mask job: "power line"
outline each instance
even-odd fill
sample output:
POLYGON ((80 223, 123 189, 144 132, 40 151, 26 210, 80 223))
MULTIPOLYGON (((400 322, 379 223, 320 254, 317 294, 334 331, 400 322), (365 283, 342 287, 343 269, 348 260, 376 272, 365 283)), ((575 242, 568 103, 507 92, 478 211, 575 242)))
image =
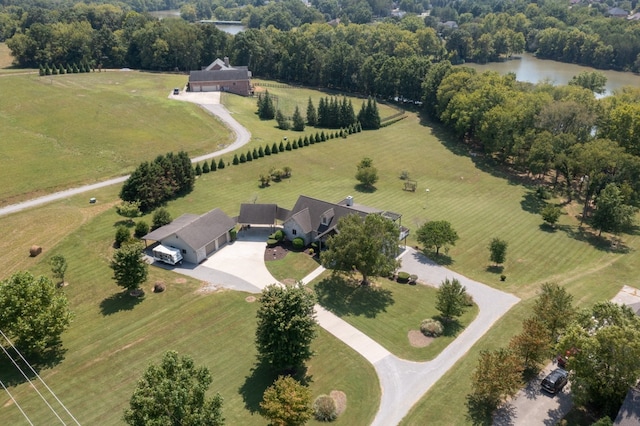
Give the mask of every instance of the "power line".
POLYGON ((2 381, 0 379, 0 384, 7 393, 13 402, 28 422, 31 426, 33 426, 33 424, 16 400, 6 387, 2 381))
POLYGON ((29 368, 34 375, 38 378, 55 399, 65 411, 73 420, 78 426, 81 426, 77 419, 76 419, 62 402, 49 387, 34 369, 13 344, 0 328, 0 333, 9 343, 14 350, 20 357, 24 363, 26 363, 29 368))

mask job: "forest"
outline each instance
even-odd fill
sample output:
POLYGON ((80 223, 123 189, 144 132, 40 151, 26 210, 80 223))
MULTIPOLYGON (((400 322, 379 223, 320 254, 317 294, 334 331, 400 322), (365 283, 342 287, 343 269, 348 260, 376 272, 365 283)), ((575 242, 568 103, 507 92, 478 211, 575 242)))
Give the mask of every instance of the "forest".
MULTIPOLYGON (((232 64, 248 65, 255 77, 372 96, 380 100, 403 99, 419 105, 431 120, 444 124, 469 150, 486 155, 498 164, 543 182, 548 182, 571 198, 577 194, 584 198, 584 214, 588 214, 599 194, 611 183, 619 189, 619 203, 640 206, 640 90, 628 88, 602 100, 594 98, 604 78, 596 73, 578 76, 567 86, 556 87, 546 83, 534 85, 515 81, 515 75, 480 74, 467 67, 454 65, 467 59, 488 60, 503 58, 535 47, 536 55, 582 63, 616 64, 618 68, 633 69, 640 46, 638 22, 606 17, 601 6, 587 7, 556 2, 531 3, 521 2, 436 2, 432 5, 432 15, 424 18, 410 13, 401 19, 386 18, 374 24, 345 23, 328 26, 321 13, 317 22, 309 22, 288 30, 273 25, 250 28, 232 37, 209 24, 193 24, 184 19, 156 19, 146 13, 135 12, 130 5, 91 4, 64 2, 49 10, 36 2, 23 6, 5 4, 0 13, 0 30, 20 67, 38 67, 44 64, 68 68, 69 63, 88 63, 108 68, 119 67, 185 72, 209 64, 217 57, 230 56, 232 64), (443 28, 438 20, 455 19, 459 25, 443 28), (574 34, 583 44, 558 34, 574 34), (558 44, 561 37, 571 48, 558 44), (578 36, 588 30, 589 37, 578 36), (561 51, 564 58, 554 57, 561 51)), ((289 7, 302 2, 290 0, 249 8, 289 7)))

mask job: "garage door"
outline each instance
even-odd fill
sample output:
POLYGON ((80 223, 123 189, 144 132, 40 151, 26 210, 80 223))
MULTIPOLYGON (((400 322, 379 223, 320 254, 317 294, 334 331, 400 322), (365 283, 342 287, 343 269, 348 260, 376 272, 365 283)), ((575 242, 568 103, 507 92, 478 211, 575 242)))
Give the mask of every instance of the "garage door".
POLYGON ((216 250, 216 242, 215 240, 210 243, 206 245, 205 249, 207 257, 208 255, 216 250))

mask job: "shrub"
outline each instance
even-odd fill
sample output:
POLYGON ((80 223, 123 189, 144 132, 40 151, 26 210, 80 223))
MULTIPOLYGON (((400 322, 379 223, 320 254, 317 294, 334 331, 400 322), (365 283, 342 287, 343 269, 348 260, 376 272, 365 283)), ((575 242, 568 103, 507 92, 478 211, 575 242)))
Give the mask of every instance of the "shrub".
POLYGON ((210 171, 213 172, 217 170, 217 164, 215 159, 212 159, 211 162, 210 167, 210 171))
POLYGON ((278 244, 278 240, 271 238, 270 237, 267 241, 267 246, 269 247, 273 247, 277 245, 278 244))
POLYGON ((506 281, 507 276, 503 274, 501 275, 500 276, 500 280, 502 281, 506 281))
POLYGON ((292 244, 294 249, 297 250, 302 250, 304 247, 304 242, 303 238, 299 237, 297 237, 293 239, 292 244))
POLYGON ((153 291, 154 293, 158 293, 163 292, 166 288, 163 282, 157 282, 154 284, 153 291))
POLYGON ((196 176, 200 176, 202 173, 202 169, 199 163, 195 166, 195 168, 194 172, 196 176))
POLYGON ((237 238, 237 230, 234 228, 229 231, 231 241, 235 241, 237 238))
POLYGON ((218 167, 216 168, 220 169, 224 169, 225 168, 225 164, 222 158, 221 158, 218 163, 218 167))
POLYGON ((472 296, 468 293, 465 292, 463 302, 464 306, 466 306, 470 307, 474 305, 474 301, 472 296))
POLYGON ((209 163, 205 161, 202 167, 202 173, 204 173, 205 174, 210 172, 210 170, 209 163))
POLYGON ((426 336, 431 337, 436 337, 440 336, 443 332, 443 327, 441 322, 434 319, 430 318, 422 321, 420 328, 421 332, 426 336))
POLYGON ((337 408, 335 400, 331 396, 327 395, 319 395, 315 400, 313 404, 314 417, 319 421, 334 421, 337 417, 337 408))
POLYGON ((276 240, 278 241, 282 241, 284 238, 284 232, 281 230, 279 230, 274 233, 274 235, 276 240))
POLYGON ((152 222, 152 227, 154 230, 161 227, 166 225, 172 222, 172 218, 169 212, 163 207, 156 209, 153 215, 152 222))
POLYGON ((129 229, 125 226, 120 225, 117 229, 115 235, 115 247, 118 248, 132 237, 131 236, 129 229))
POLYGON ((414 274, 411 274, 409 278, 409 281, 407 282, 415 284, 417 282, 418 278, 418 276, 414 274))
POLYGON ((550 191, 546 187, 542 186, 538 186, 536 189, 536 193, 539 198, 545 200, 546 200, 550 199, 552 195, 550 191))
POLYGON ((314 256, 315 252, 316 251, 312 248, 309 248, 308 253, 309 255, 314 256))
POLYGON ((233 165, 238 165, 239 163, 239 159, 237 155, 238 154, 235 154, 233 159, 232 162, 233 165))
POLYGON ((148 233, 149 233, 150 227, 148 223, 144 221, 140 221, 136 224, 134 232, 134 236, 139 239, 141 238, 148 233))
POLYGON ((398 272, 397 277, 397 282, 400 283, 406 283, 409 281, 410 275, 409 273, 401 271, 402 272, 398 272))

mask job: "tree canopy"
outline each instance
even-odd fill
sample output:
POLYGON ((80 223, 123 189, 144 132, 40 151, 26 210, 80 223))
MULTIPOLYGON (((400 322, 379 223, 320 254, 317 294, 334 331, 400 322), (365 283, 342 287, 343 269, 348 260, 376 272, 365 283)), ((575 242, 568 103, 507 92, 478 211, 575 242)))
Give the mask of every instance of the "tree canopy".
POLYGON ((506 260, 506 255, 508 244, 507 242, 498 238, 493 238, 489 245, 490 257, 490 261, 491 261, 498 265, 503 264, 506 260))
POLYGON ((309 388, 290 376, 279 376, 272 386, 265 390, 262 401, 260 405, 262 416, 269 420, 271 426, 300 426, 306 424, 311 417, 313 413, 311 406, 311 400, 312 396, 309 388))
POLYGON ((27 354, 39 357, 45 357, 50 350, 55 350, 61 345, 60 336, 72 321, 72 314, 69 309, 66 295, 48 278, 44 276, 35 276, 28 272, 17 272, 7 279, 0 282, 0 328, 13 342, 16 347, 27 354))
POLYGON ((467 297, 466 288, 455 278, 450 281, 448 278, 443 281, 438 289, 436 299, 436 308, 445 320, 451 320, 463 314, 466 307, 467 297))
POLYGON ((431 221, 424 224, 417 230, 417 238, 420 243, 423 244, 426 249, 436 248, 436 255, 438 255, 440 248, 455 244, 459 237, 457 233, 448 221, 441 220, 439 221, 431 221))
POLYGON ((174 351, 169 351, 164 353, 160 364, 150 364, 138 382, 123 417, 126 424, 133 426, 177 426, 181 425, 204 426, 220 426, 224 424, 224 419, 222 415, 222 397, 218 394, 206 399, 206 393, 212 382, 211 375, 207 367, 197 367, 190 356, 180 356, 174 351))
POLYGON ((370 276, 388 276, 398 268, 400 264, 396 257, 398 253, 398 241, 400 232, 397 224, 379 214, 369 214, 363 219, 359 214, 351 214, 340 219, 337 226, 340 232, 328 238, 327 242, 327 250, 321 253, 321 264, 327 268, 350 273, 357 270, 362 276, 362 285, 368 285, 370 276))
POLYGON ((300 368, 314 354, 310 347, 317 333, 314 312, 315 296, 299 283, 295 285, 284 286, 273 284, 266 287, 259 298, 260 306, 257 313, 256 344, 259 360, 271 366, 277 371, 283 371, 300 368))
POLYGON ((536 317, 543 325, 547 331, 550 342, 555 342, 557 338, 564 330, 572 320, 575 312, 573 305, 573 296, 567 290, 556 283, 543 283, 539 294, 535 301, 533 310, 536 317))
POLYGON ((149 264, 144 260, 143 244, 136 242, 131 242, 124 245, 115 251, 112 259, 110 265, 114 272, 113 278, 118 285, 130 291, 137 290, 147 280, 149 264))
POLYGON ((364 186, 369 188, 373 188, 378 179, 378 174, 377 169, 373 166, 373 162, 369 157, 364 157, 357 166, 356 179, 364 186))

